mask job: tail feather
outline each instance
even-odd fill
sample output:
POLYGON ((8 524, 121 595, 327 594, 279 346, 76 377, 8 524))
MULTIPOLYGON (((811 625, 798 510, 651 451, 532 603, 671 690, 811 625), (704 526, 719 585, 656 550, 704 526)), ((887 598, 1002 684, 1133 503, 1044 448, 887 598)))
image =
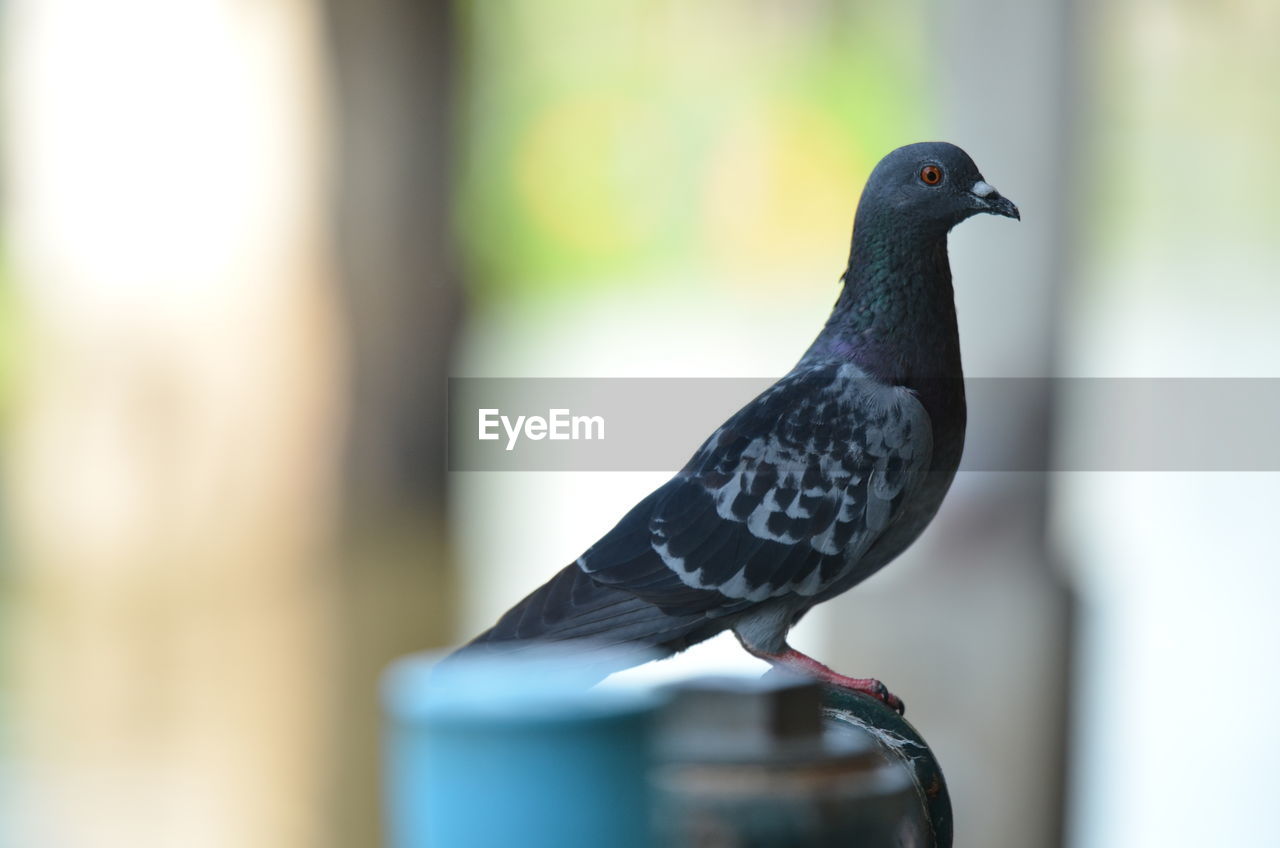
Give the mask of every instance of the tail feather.
POLYGON ((501 643, 540 643, 587 639, 595 645, 637 647, 668 655, 708 637, 722 628, 703 615, 672 615, 624 590, 598 583, 575 565, 569 565, 511 609, 491 628, 474 639, 469 645, 499 647, 501 643))

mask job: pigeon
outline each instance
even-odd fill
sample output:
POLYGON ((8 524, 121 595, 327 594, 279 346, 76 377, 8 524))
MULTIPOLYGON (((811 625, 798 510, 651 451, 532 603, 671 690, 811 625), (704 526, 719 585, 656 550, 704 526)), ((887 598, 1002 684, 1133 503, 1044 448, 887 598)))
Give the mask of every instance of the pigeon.
POLYGON ((1018 208, 987 183, 967 153, 947 142, 904 145, 885 156, 871 172, 857 207, 848 264, 835 307, 822 330, 791 371, 737 412, 710 436, 675 476, 638 503, 599 541, 460 650, 459 654, 583 639, 594 645, 644 649, 637 657, 668 656, 730 629, 746 651, 778 667, 871 695, 902 713, 903 702, 877 680, 846 677, 788 645, 787 632, 813 606, 843 593, 889 563, 915 541, 936 514, 957 472, 965 439, 966 405, 947 239, 953 226, 981 212, 1021 220, 1018 208))

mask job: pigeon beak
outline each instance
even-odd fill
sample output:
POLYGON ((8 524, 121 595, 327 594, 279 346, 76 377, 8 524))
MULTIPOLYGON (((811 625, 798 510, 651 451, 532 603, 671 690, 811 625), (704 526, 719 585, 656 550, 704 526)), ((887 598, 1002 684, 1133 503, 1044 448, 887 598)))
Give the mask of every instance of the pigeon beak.
POLYGON ((1011 218, 1020 221, 1020 213, 1016 205, 1000 194, 994 187, 982 180, 978 180, 971 189, 971 193, 978 201, 978 207, 983 212, 1011 218))

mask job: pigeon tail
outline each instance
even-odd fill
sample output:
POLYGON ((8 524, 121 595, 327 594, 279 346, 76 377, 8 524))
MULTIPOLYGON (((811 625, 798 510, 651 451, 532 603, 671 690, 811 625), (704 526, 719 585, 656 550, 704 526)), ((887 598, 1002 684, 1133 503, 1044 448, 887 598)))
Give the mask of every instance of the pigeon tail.
MULTIPOLYGON (((724 623, 710 620, 703 614, 672 615, 624 590, 600 584, 575 564, 568 566, 510 610, 492 627, 461 648, 453 656, 511 651, 551 643, 579 642, 591 648, 623 647, 636 650, 636 663, 669 656, 710 637, 724 628, 724 623)), ((600 677, 626 666, 608 668, 600 677)))

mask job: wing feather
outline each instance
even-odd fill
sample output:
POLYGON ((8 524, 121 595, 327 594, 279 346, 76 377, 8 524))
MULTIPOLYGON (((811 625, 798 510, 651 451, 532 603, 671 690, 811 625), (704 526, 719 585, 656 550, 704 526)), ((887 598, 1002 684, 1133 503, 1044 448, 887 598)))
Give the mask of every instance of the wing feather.
POLYGON ((815 595, 848 576, 862 555, 891 524, 928 469, 932 454, 932 435, 927 413, 910 391, 871 380, 849 364, 827 363, 796 370, 744 407, 707 440, 681 472, 630 511, 617 526, 579 559, 576 565, 602 585, 623 589, 671 614, 724 615, 785 594, 815 595))

